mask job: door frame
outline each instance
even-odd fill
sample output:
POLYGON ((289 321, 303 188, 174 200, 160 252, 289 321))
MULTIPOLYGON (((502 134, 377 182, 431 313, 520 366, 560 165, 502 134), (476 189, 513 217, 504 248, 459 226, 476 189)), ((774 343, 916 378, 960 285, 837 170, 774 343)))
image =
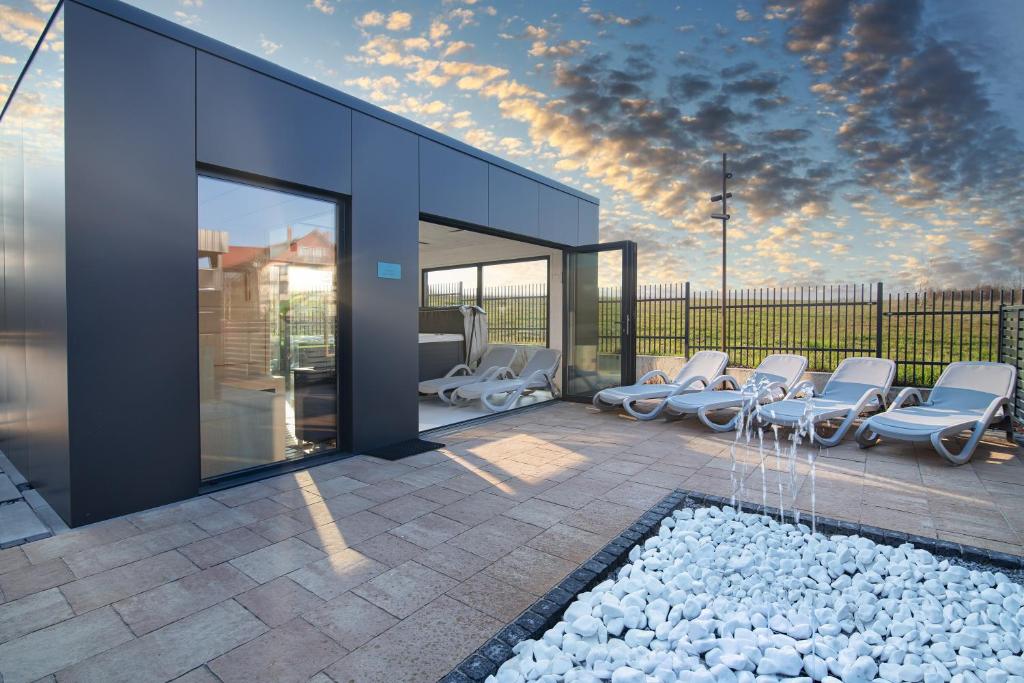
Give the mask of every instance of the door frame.
POLYGON ((572 350, 569 337, 572 317, 570 315, 570 288, 572 284, 569 261, 571 254, 608 252, 619 250, 622 257, 621 268, 620 371, 622 385, 633 384, 636 380, 636 308, 637 276, 637 244, 629 239, 619 241, 569 247, 563 247, 563 327, 562 400, 574 402, 591 402, 589 397, 568 395, 570 362, 572 350))

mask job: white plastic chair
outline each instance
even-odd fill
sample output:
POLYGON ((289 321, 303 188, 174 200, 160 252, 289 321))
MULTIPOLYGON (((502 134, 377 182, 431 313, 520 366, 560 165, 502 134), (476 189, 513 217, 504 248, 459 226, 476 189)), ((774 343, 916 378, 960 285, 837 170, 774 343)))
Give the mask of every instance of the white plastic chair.
POLYGON ((712 380, 707 388, 702 391, 677 395, 664 399, 665 404, 663 409, 667 417, 683 417, 693 414, 704 424, 714 431, 723 432, 735 429, 741 418, 746 416, 756 404, 762 404, 782 399, 792 387, 796 385, 807 366, 807 359, 803 356, 787 354, 773 354, 766 357, 755 370, 744 387, 740 386, 736 379, 729 375, 722 375, 712 380), (715 423, 709 418, 708 413, 721 410, 739 408, 738 412, 725 423, 715 423), (724 386, 731 389, 719 389, 724 386))
POLYGON ((418 386, 420 394, 435 394, 445 403, 451 403, 451 393, 460 387, 488 380, 496 376, 500 371, 513 365, 518 350, 511 346, 489 346, 475 369, 471 368, 465 364, 455 365, 444 377, 421 381, 418 386))
POLYGON ((633 385, 605 389, 594 395, 593 405, 601 410, 610 410, 620 406, 629 414, 639 420, 653 420, 660 414, 665 404, 664 399, 679 394, 701 390, 707 387, 712 379, 722 374, 728 364, 728 355, 718 351, 701 351, 694 354, 671 382, 663 371, 657 370, 646 373, 633 385), (637 404, 662 399, 650 410, 642 410, 637 404), (664 383, 654 384, 647 382, 656 377, 660 377, 664 383))
POLYGON ((490 380, 462 386, 453 392, 453 401, 458 403, 471 401, 477 399, 490 411, 497 412, 508 410, 515 406, 518 400, 524 393, 541 389, 549 389, 554 397, 557 391, 553 381, 561 359, 561 353, 555 349, 541 348, 536 351, 517 376, 510 367, 502 368, 490 380))
POLYGON ((833 435, 826 437, 815 432, 814 441, 827 448, 837 445, 844 437, 856 418, 865 411, 883 409, 896 369, 895 363, 888 359, 863 357, 855 357, 842 360, 819 395, 815 392, 813 383, 809 381, 800 382, 791 389, 784 400, 775 402, 757 412, 758 418, 765 423, 791 427, 796 427, 807 419, 814 425, 831 420, 842 419, 833 435))
MULTIPOLYGON (((988 428, 999 416, 1008 420, 1010 401, 1016 382, 1016 369, 1010 364, 975 361, 971 362, 954 362, 947 366, 935 384, 927 401, 923 401, 920 390, 908 387, 902 390, 887 411, 873 416, 864 421, 854 436, 861 448, 867 448, 876 445, 881 437, 909 442, 929 442, 940 455, 954 465, 962 465, 970 460, 977 445, 988 428), (971 435, 958 454, 954 454, 941 441, 971 429, 971 435), (919 405, 905 406, 913 400, 919 405)), ((1012 442, 1012 427, 1007 425, 1007 436, 1012 442)))

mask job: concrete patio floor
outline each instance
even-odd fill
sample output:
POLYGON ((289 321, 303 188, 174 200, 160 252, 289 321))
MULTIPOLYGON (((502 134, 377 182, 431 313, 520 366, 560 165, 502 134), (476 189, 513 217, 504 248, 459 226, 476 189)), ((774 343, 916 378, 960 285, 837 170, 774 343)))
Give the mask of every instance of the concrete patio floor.
MULTIPOLYGON (((443 675, 674 487, 729 495, 732 435, 713 435, 693 422, 637 423, 613 413, 597 414, 582 405, 560 403, 475 426, 443 438, 448 447, 393 463, 360 456, 63 533, 0 552, 0 676, 5 683, 28 681, 282 681, 355 682, 432 681, 443 675)), ((850 442, 821 455, 816 464, 816 509, 823 515, 1020 554, 1024 540, 1024 470, 1019 451, 993 434, 965 467, 950 467, 928 448, 884 445, 863 452, 850 442)), ((762 478, 756 453, 740 453, 747 470, 746 498, 761 502, 762 478)), ((806 463, 797 468, 797 506, 808 510, 812 496, 806 463)), ((769 505, 779 504, 774 454, 766 460, 769 505)))

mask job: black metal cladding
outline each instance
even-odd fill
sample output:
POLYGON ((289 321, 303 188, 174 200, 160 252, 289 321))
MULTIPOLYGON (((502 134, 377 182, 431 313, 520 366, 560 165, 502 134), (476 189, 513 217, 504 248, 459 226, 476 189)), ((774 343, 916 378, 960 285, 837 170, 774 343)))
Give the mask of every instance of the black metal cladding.
MULTIPOLYGON (((339 257, 340 338, 349 340, 348 358, 339 360, 342 449, 366 450, 414 437, 417 431, 418 218, 427 213, 491 230, 491 171, 534 198, 524 214, 503 209, 500 196, 493 217, 503 232, 566 246, 598 240, 596 199, 248 54, 114 0, 66 0, 66 247, 47 239, 46 263, 66 268, 66 286, 47 276, 44 300, 24 297, 26 278, 13 258, 7 264, 4 314, 7 337, 24 337, 28 320, 58 328, 46 347, 37 347, 37 371, 25 363, 24 346, 4 346, 7 368, 24 367, 21 383, 9 371, 2 387, 15 440, 1 446, 17 458, 37 429, 50 449, 37 471, 26 457, 19 462, 33 485, 73 526, 194 496, 200 489, 198 395, 197 172, 215 170, 244 180, 334 196, 344 217, 347 243, 339 257), (8 407, 33 384, 67 394, 67 426, 54 419, 29 421, 23 405, 8 407), (377 278, 377 261, 397 263, 403 268, 400 281, 377 278), (35 308, 28 314, 15 304, 19 298, 35 308), (66 318, 66 346, 59 325, 66 318)), ((5 200, 3 242, 7 253, 23 248, 10 219, 19 208, 5 200)))

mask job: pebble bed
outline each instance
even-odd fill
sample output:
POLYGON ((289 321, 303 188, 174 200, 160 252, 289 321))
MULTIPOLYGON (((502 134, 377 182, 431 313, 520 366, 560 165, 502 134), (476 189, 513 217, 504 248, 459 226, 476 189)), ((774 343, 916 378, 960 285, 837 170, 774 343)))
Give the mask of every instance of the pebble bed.
POLYGON ((678 509, 662 521, 657 534, 631 549, 625 566, 571 602, 558 622, 538 639, 519 642, 488 683, 604 683, 839 683, 1023 683, 1024 590, 1003 572, 943 559, 908 543, 894 547, 857 536, 811 534, 808 528, 723 506, 678 509))

